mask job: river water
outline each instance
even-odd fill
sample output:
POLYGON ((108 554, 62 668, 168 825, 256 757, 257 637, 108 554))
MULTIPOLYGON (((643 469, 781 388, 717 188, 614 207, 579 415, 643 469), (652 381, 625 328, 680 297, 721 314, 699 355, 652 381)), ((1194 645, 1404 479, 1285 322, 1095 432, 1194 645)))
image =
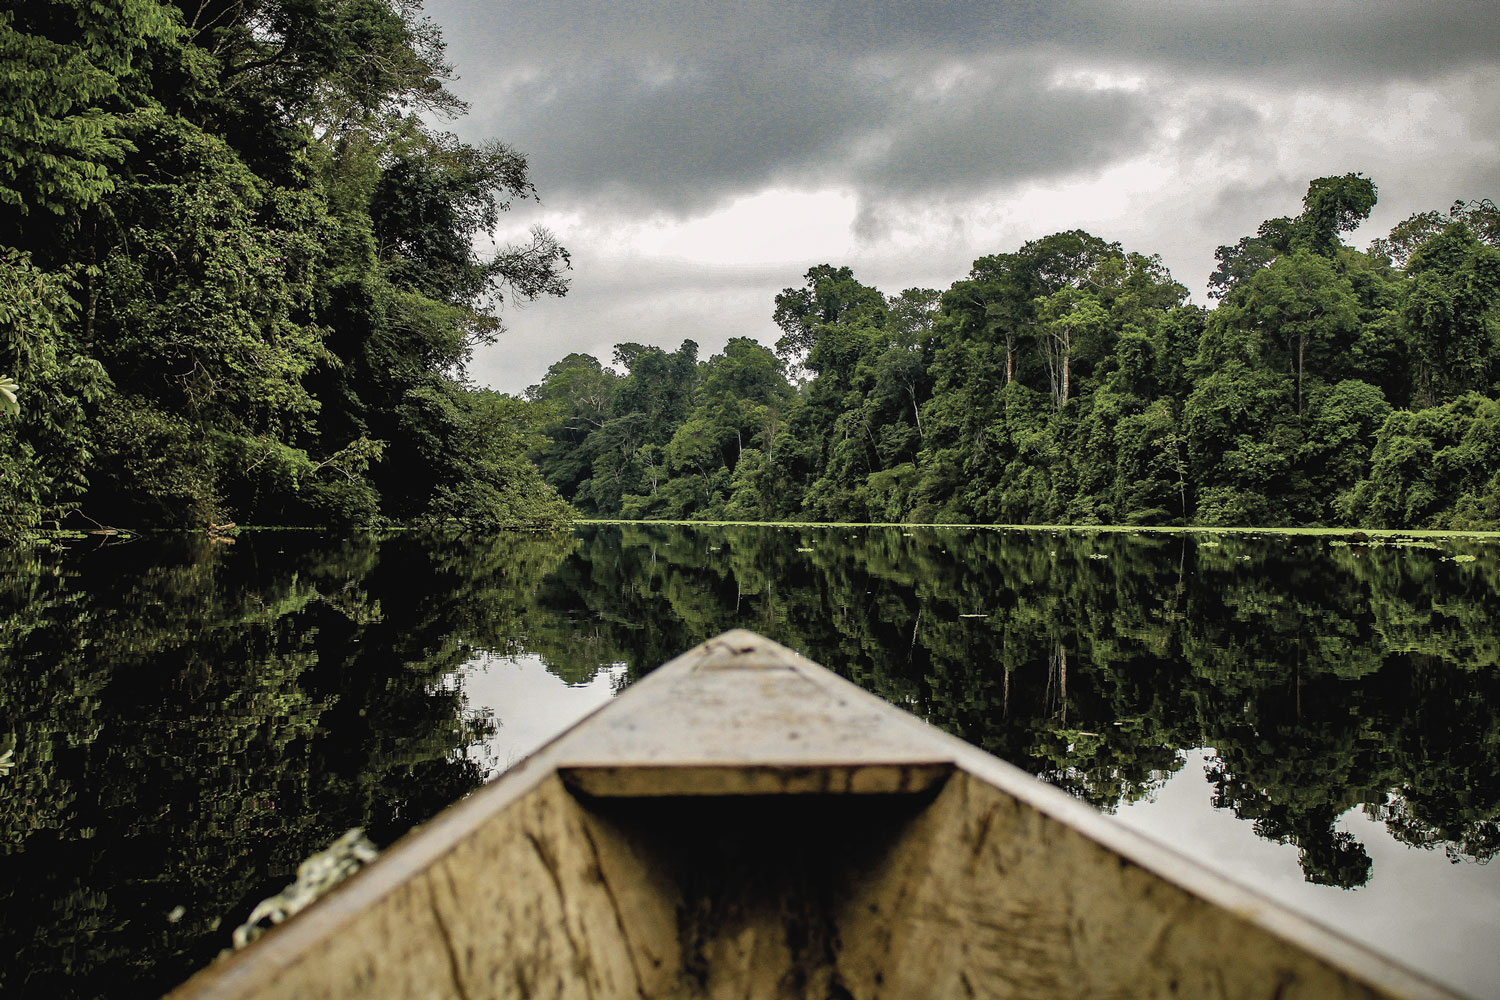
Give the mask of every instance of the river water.
POLYGON ((245 533, 227 543, 165 535, 0 555, 0 949, 0 995, 8 997, 155 997, 213 957, 257 902, 291 881, 298 862, 356 825, 382 845, 493 776, 659 663, 728 627, 753 628, 1155 837, 1351 936, 1479 997, 1500 995, 1500 867, 1486 863, 1500 850, 1500 547, 1497 539, 1355 540, 1319 535, 1231 535, 1027 530, 587 525, 556 535, 333 537, 307 532, 245 533))

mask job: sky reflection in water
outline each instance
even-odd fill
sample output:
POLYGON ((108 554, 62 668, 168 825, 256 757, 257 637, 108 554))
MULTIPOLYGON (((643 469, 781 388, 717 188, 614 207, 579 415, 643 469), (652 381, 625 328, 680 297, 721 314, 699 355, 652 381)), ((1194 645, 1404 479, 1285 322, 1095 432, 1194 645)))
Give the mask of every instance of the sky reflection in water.
POLYGON ((729 627, 751 627, 1190 854, 1480 997, 1500 981, 1500 868, 1482 864, 1500 850, 1500 549, 1490 540, 1450 539, 1410 546, 1318 538, 905 528, 586 526, 562 535, 376 539, 246 533, 228 546, 179 537, 0 558, 0 841, 0 996, 154 996, 211 958, 255 902, 285 886, 298 862, 356 824, 385 845, 662 662, 729 627))

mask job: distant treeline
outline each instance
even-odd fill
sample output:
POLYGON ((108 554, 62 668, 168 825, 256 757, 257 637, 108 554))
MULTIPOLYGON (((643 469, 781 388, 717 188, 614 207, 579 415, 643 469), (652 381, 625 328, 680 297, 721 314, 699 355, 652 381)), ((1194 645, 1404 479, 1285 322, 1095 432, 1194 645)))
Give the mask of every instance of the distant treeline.
POLYGON ((0 539, 21 537, 40 526, 200 526, 231 520, 287 524, 357 524, 457 518, 487 523, 556 522, 570 513, 528 460, 528 404, 475 386, 463 374, 471 349, 498 336, 501 297, 562 294, 568 254, 543 230, 524 246, 475 251, 510 202, 533 195, 525 157, 499 144, 470 146, 429 125, 465 110, 447 89, 442 40, 415 0, 43 0, 0 10, 0 378, 0 435, 0 539))
POLYGON ((704 362, 690 340, 674 352, 632 343, 616 346, 613 369, 582 353, 563 358, 526 394, 539 407, 546 441, 532 453, 546 481, 586 514, 643 518, 1088 524, 1331 525, 1473 529, 1500 529, 1500 212, 1488 199, 1412 215, 1362 253, 1341 240, 1370 215, 1378 193, 1370 178, 1352 174, 1311 181, 1299 216, 1270 219, 1233 246, 1220 247, 1209 286, 1218 308, 1193 306, 1161 262, 1078 230, 1054 234, 979 261, 945 292, 913 288, 891 296, 859 282, 848 267, 817 266, 775 298, 774 318, 783 335, 773 351, 745 338, 704 362))

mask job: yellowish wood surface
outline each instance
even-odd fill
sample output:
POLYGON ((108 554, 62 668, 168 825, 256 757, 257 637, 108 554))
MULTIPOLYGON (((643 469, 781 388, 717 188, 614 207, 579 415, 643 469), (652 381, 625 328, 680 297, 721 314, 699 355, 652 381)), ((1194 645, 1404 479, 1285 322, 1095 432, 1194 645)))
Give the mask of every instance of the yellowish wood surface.
POLYGON ((522 764, 409 836, 345 886, 237 956, 213 965, 170 996, 177 1000, 216 998, 785 998, 791 1000, 996 997, 1437 998, 1454 994, 1126 830, 1078 801, 878 700, 794 653, 749 632, 735 631, 704 644, 655 672, 522 764))

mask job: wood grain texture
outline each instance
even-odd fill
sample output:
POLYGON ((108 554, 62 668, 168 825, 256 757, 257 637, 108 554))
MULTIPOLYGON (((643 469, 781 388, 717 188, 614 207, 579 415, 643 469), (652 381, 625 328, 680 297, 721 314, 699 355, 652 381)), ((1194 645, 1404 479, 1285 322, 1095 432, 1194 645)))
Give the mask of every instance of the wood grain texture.
POLYGON ((350 881, 243 952, 212 966, 170 995, 173 1000, 276 998, 665 998, 669 1000, 881 1000, 885 998, 1332 998, 1453 998, 1455 994, 1129 831, 1084 804, 880 701, 793 652, 739 630, 705 643, 660 669, 505 775, 414 832, 350 881))
POLYGON ((1125 998, 1264 998, 1268 1000, 1370 998, 1392 995, 1378 982, 1359 980, 1299 946, 1254 925, 1247 914, 1209 904, 971 776, 959 772, 880 863, 864 874, 841 919, 840 977, 851 996, 862 997, 1125 998))
POLYGON ((662 968, 675 969, 675 916, 666 893, 651 890, 648 878, 633 870, 628 919, 602 874, 606 866, 618 873, 629 866, 602 861, 592 821, 555 776, 544 781, 426 867, 395 884, 376 901, 343 914, 336 926, 302 933, 302 946, 279 961, 255 961, 255 948, 209 969, 179 992, 186 997, 272 997, 296 1000, 342 997, 501 998, 638 997, 662 995, 662 968))

